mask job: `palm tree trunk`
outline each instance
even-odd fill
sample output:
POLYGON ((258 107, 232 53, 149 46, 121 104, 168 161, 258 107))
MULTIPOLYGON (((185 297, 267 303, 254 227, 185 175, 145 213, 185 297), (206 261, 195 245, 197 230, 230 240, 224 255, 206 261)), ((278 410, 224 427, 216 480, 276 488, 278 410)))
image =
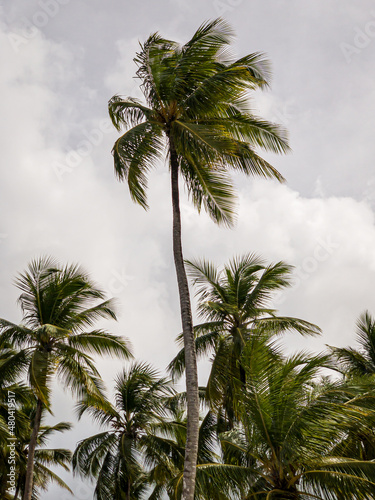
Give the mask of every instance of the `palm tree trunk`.
POLYGON ((173 252, 179 291, 181 317, 184 340, 186 375, 187 409, 187 431, 184 466, 182 500, 193 500, 194 496, 199 432, 199 409, 198 380, 196 356, 189 290, 182 252, 181 229, 181 220, 179 202, 179 188, 178 184, 179 168, 177 155, 174 146, 172 138, 169 136, 170 150, 171 182, 172 192, 173 218, 173 252))
POLYGON ((31 500, 32 494, 33 482, 34 462, 35 450, 37 442, 37 439, 40 427, 42 411, 43 403, 38 397, 35 416, 34 420, 34 424, 29 445, 28 450, 28 457, 26 474, 24 495, 23 496, 23 500, 31 500))

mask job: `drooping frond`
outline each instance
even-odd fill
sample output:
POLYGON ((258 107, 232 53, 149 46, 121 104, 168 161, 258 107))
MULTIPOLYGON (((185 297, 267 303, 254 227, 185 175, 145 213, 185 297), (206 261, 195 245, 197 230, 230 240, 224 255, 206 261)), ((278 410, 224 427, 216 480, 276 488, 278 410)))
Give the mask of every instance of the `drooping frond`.
POLYGON ((69 336, 68 341, 69 345, 76 349, 78 349, 83 352, 100 354, 101 355, 111 355, 128 359, 132 357, 131 351, 129 347, 129 341, 121 337, 113 335, 101 330, 95 330, 93 331, 69 336))
POLYGON ((203 204, 205 209, 213 220, 218 223, 223 223, 228 226, 232 226, 235 220, 234 201, 234 191, 225 171, 219 168, 213 169, 195 161, 194 155, 189 155, 189 160, 186 157, 181 160, 181 171, 183 176, 186 181, 188 192, 194 204, 199 212, 203 204))
POLYGON ((119 180, 127 180, 132 199, 146 209, 147 205, 146 191, 147 187, 147 174, 152 167, 154 167, 156 161, 162 157, 162 153, 164 149, 164 143, 162 139, 160 127, 153 125, 148 122, 143 122, 133 127, 117 140, 113 148, 113 154, 116 174, 119 180))
POLYGON ((108 105, 111 121, 118 131, 120 131, 122 127, 129 128, 133 127, 147 120, 152 120, 155 116, 152 110, 143 105, 137 100, 130 97, 126 98, 116 95, 110 99, 108 105))

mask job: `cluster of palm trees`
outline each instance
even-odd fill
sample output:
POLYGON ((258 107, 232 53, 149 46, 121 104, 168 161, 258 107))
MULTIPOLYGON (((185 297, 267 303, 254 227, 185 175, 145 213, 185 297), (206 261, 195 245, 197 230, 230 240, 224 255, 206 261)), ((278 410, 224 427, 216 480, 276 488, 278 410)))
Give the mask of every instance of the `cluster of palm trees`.
POLYGON ((182 348, 168 366, 168 377, 160 375, 150 364, 133 361, 116 377, 114 402, 109 400, 95 362, 98 356, 117 356, 127 362, 133 357, 128 340, 94 327, 98 319, 116 318, 113 303, 78 265, 61 265, 48 257, 35 260, 16 281, 23 318, 20 325, 0 319, 0 499, 37 499, 52 480, 70 490, 51 467, 72 468, 75 473, 95 482, 94 498, 101 500, 175 499, 190 500, 274 500, 278 499, 365 500, 375 499, 375 399, 373 377, 375 370, 375 322, 367 312, 358 321, 360 350, 332 348, 325 354, 297 353, 289 357, 283 353, 279 337, 288 330, 301 335, 319 335, 319 327, 299 318, 279 316, 272 306, 273 294, 291 285, 291 267, 283 262, 268 264, 253 253, 234 259, 220 269, 208 261, 183 261, 179 184, 181 176, 198 211, 203 206, 215 222, 231 225, 234 220, 234 191, 228 170, 284 181, 280 173, 257 153, 258 148, 280 154, 289 151, 285 130, 253 115, 248 103, 248 92, 268 86, 268 63, 259 52, 234 60, 229 50, 233 32, 224 20, 204 23, 184 46, 153 33, 144 44, 135 58, 146 103, 116 95, 109 101, 109 112, 116 129, 127 129, 112 148, 117 178, 127 181, 132 199, 147 209, 147 174, 157 161, 167 156, 170 171, 173 218, 173 253, 179 291, 182 331, 178 339, 182 348), (101 432, 78 442, 75 451, 46 448, 49 436, 70 430, 71 425, 63 421, 52 426, 43 425, 47 414, 52 412, 51 396, 52 382, 56 378, 76 396, 78 416, 88 415, 101 426, 101 432), (211 361, 211 370, 205 387, 198 387, 197 357, 211 361), (200 324, 193 326, 188 278, 196 288, 200 324), (178 393, 173 383, 185 374, 186 392, 178 393))
MULTIPOLYGON (((283 354, 279 338, 286 330, 305 335, 320 334, 317 326, 297 318, 279 316, 271 306, 274 293, 290 285, 291 267, 282 262, 268 265, 257 256, 249 254, 233 260, 219 270, 210 262, 187 262, 188 270, 197 291, 199 314, 204 322, 195 327, 195 345, 199 358, 210 358, 211 369, 206 386, 199 388, 200 410, 195 498, 204 500, 287 499, 373 499, 375 487, 375 400, 373 376, 375 372, 375 321, 367 311, 358 321, 359 349, 330 347, 326 354, 297 353, 291 356, 283 354)), ((47 257, 33 262, 16 282, 22 293, 19 300, 24 314, 21 326, 0 319, 0 463, 1 499, 25 499, 30 487, 31 497, 36 500, 52 481, 69 490, 53 469, 60 466, 95 482, 94 498, 100 500, 181 499, 187 429, 186 393, 177 393, 173 381, 185 372, 183 348, 168 366, 170 377, 162 376, 148 364, 134 361, 127 341, 102 330, 92 329, 97 318, 116 317, 111 302, 78 266, 61 266, 47 257), (43 420, 51 409, 51 384, 55 376, 76 394, 78 417, 87 414, 102 427, 99 433, 81 440, 74 451, 47 448, 46 444, 52 433, 68 431, 72 425, 63 421, 52 426, 43 425, 43 420), (123 356, 128 366, 116 377, 114 402, 107 398, 93 355, 123 356), (14 486, 9 487, 10 442, 14 442, 14 486), (15 424, 9 429, 9 393, 15 401, 15 424)))

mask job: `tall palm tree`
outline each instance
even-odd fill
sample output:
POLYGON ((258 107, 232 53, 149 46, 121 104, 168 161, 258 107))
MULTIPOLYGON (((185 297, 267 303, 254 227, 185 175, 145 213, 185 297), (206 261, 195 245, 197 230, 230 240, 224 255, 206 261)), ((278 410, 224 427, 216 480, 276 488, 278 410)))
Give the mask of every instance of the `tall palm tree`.
POLYGON ((297 354, 282 361, 270 357, 261 342, 245 348, 244 365, 248 376, 241 406, 242 425, 227 433, 223 433, 221 437, 225 461, 238 475, 242 475, 242 485, 247 484, 247 494, 241 498, 262 500, 277 499, 291 499, 308 500, 313 498, 323 500, 351 499, 355 500, 370 500, 375 490, 375 462, 368 460, 359 460, 347 450, 344 456, 340 455, 338 445, 351 428, 369 415, 374 418, 375 396, 357 386, 340 381, 315 384, 322 366, 327 365, 328 357, 297 354))
POLYGON ((89 395, 82 399, 78 405, 79 416, 88 412, 97 422, 109 428, 105 431, 85 439, 78 444, 73 456, 73 470, 85 477, 90 477, 96 479, 96 485, 94 496, 97 500, 106 500, 110 498, 116 500, 136 500, 141 498, 148 486, 148 476, 143 466, 143 452, 147 450, 150 445, 155 452, 154 441, 154 425, 162 423, 166 426, 164 419, 166 412, 164 403, 167 397, 171 395, 173 391, 170 382, 164 378, 160 378, 155 370, 149 365, 142 363, 134 363, 128 370, 124 370, 116 379, 115 388, 115 406, 89 395))
POLYGON ((257 154, 257 148, 280 153, 286 152, 288 148, 285 132, 280 127, 253 116, 248 103, 248 92, 268 85, 268 65, 262 54, 254 53, 235 60, 228 55, 233 33, 225 21, 218 19, 202 25, 185 45, 164 39, 157 33, 150 36, 135 58, 138 68, 137 73, 146 102, 142 103, 130 97, 126 99, 116 95, 109 100, 109 112, 114 125, 119 130, 124 126, 127 130, 115 143, 113 150, 116 176, 121 180, 127 180, 133 201, 147 209, 146 189, 148 172, 166 153, 169 160, 173 214, 173 252, 178 284, 186 360, 186 382, 188 402, 188 423, 184 479, 184 500, 193 500, 198 440, 199 414, 198 382, 189 290, 183 259, 181 236, 181 221, 179 199, 179 176, 183 178, 193 202, 199 211, 202 204, 214 221, 230 225, 233 221, 233 188, 226 171, 232 169, 250 175, 257 175, 284 180, 279 172, 257 154))
MULTIPOLYGON (((236 395, 242 388, 246 381, 246 374, 241 362, 243 349, 253 336, 273 337, 275 333, 279 335, 289 330, 305 334, 317 334, 321 331, 317 326, 297 318, 276 316, 277 311, 270 308, 274 293, 289 286, 291 282, 291 266, 281 262, 267 265, 264 260, 254 254, 249 254, 233 259, 220 270, 210 262, 205 261, 187 262, 188 273, 197 289, 198 305, 198 314, 205 322, 195 326, 195 344, 198 357, 212 355, 212 365, 206 391, 206 397, 214 407, 223 407, 228 424, 232 428, 235 418, 235 403, 236 395)), ((185 367, 183 348, 168 366, 174 378, 181 376, 185 367)))
POLYGON ((23 351, 27 361, 26 365, 30 385, 37 399, 36 410, 33 429, 28 450, 28 458, 24 500, 30 500, 32 492, 34 457, 43 409, 50 409, 50 394, 52 377, 55 375, 78 396, 90 393, 100 396, 102 384, 91 354, 110 354, 127 358, 131 356, 128 345, 124 339, 101 330, 85 331, 99 318, 115 318, 112 300, 104 300, 104 293, 92 282, 87 274, 75 264, 62 267, 50 258, 44 257, 31 262, 27 270, 16 279, 16 286, 22 291, 19 300, 23 314, 22 324, 18 325, 0 318, 0 347, 12 345, 14 349, 23 351))

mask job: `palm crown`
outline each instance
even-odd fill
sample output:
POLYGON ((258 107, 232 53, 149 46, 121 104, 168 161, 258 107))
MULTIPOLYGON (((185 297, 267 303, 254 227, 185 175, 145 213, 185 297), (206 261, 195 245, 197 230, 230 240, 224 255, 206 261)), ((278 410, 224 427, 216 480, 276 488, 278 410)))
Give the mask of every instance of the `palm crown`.
POLYGON ((80 395, 89 390, 96 392, 100 390, 101 384, 91 354, 113 354, 127 357, 131 356, 128 345, 124 339, 100 330, 84 331, 100 318, 115 317, 112 300, 97 301, 104 298, 104 293, 92 283, 87 274, 75 265, 62 267, 50 258, 41 258, 31 263, 28 270, 17 278, 16 285, 22 292, 19 299, 23 314, 23 321, 21 325, 17 325, 4 319, 0 319, 0 339, 1 345, 11 344, 23 353, 22 357, 14 358, 14 365, 21 364, 27 366, 30 383, 36 394, 45 404, 49 405, 49 388, 52 375, 56 373, 66 384, 80 395))
POLYGON ((170 382, 166 379, 158 377, 157 372, 149 365, 142 363, 135 363, 128 370, 124 370, 117 378, 115 384, 116 396, 116 406, 88 395, 79 403, 78 408, 80 417, 85 412, 90 414, 101 424, 108 428, 103 432, 79 442, 73 457, 73 467, 80 475, 95 477, 96 481, 95 497, 99 500, 109 498, 130 500, 141 498, 142 494, 147 486, 147 476, 143 466, 140 453, 150 447, 154 450, 154 426, 165 421, 166 412, 164 407, 165 399, 173 393, 170 382))
POLYGON ((195 206, 200 210, 202 203, 214 220, 230 223, 233 217, 233 190, 226 173, 228 167, 248 174, 283 179, 280 173, 254 151, 257 147, 279 153, 288 150, 285 131, 281 127, 253 116, 248 105, 248 91, 268 84, 268 64, 262 54, 254 53, 237 60, 229 58, 228 47, 232 39, 232 31, 223 20, 219 19, 201 26, 189 42, 183 46, 155 34, 150 36, 135 59, 139 69, 137 75, 140 79, 147 106, 132 98, 122 98, 116 95, 109 102, 110 115, 114 124, 119 130, 124 126, 129 130, 116 141, 113 150, 116 173, 121 180, 127 180, 131 195, 135 201, 147 208, 146 190, 148 172, 163 155, 167 140, 170 156, 175 155, 182 175, 195 206))
MULTIPOLYGON (((244 347, 254 336, 269 339, 290 330, 305 334, 317 334, 321 331, 317 326, 298 318, 278 316, 276 311, 270 307, 274 293, 291 285, 291 267, 283 262, 268 265, 254 253, 233 259, 219 271, 213 264, 207 261, 187 261, 188 271, 197 290, 199 316, 206 322, 195 326, 195 343, 198 356, 206 356, 212 353, 212 367, 207 386, 206 395, 213 405, 224 404, 228 416, 233 419, 233 401, 235 389, 241 387, 245 381, 245 372, 240 360, 244 347)), ((175 378, 181 375, 185 367, 183 350, 181 350, 168 366, 175 378)))

